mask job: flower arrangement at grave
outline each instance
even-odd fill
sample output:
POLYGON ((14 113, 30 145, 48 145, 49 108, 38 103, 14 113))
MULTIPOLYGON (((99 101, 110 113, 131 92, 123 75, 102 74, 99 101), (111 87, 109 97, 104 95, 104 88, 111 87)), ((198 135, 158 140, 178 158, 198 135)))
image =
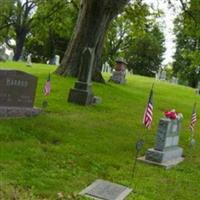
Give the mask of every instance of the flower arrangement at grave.
POLYGON ((165 111, 164 113, 165 117, 171 119, 171 120, 182 119, 183 117, 182 113, 177 113, 175 109, 173 109, 169 111, 165 111))

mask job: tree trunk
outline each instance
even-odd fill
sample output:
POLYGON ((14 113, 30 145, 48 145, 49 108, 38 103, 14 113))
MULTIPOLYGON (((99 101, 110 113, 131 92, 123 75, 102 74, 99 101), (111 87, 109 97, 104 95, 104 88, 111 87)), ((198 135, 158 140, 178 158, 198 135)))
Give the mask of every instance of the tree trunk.
POLYGON ((56 53, 55 44, 55 35, 52 30, 49 30, 49 46, 48 44, 49 50, 49 62, 50 60, 49 64, 51 65, 54 65, 55 63, 55 57, 56 53))
POLYGON ((82 52, 85 47, 95 48, 95 57, 93 65, 93 80, 99 81, 103 82, 103 78, 101 75, 101 58, 104 40, 105 35, 109 25, 112 20, 121 10, 128 2, 130 0, 117 0, 119 1, 113 0, 82 0, 81 3, 79 14, 74 32, 74 33, 66 51, 61 63, 60 67, 57 68, 56 73, 64 76, 68 75, 77 77, 79 70, 81 55, 82 52))
POLYGON ((20 58, 22 54, 23 49, 25 40, 26 38, 27 32, 23 30, 21 31, 16 34, 16 46, 14 50, 14 55, 13 59, 14 61, 18 61, 20 58))

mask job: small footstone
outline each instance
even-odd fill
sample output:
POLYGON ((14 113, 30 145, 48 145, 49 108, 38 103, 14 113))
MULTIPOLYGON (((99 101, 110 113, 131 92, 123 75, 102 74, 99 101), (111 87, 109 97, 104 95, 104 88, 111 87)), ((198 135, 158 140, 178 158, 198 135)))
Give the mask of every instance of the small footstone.
POLYGON ((99 200, 122 200, 126 198, 132 191, 132 189, 128 188, 128 187, 117 184, 102 180, 98 179, 100 180, 97 180, 85 189, 78 194, 94 199, 99 200))

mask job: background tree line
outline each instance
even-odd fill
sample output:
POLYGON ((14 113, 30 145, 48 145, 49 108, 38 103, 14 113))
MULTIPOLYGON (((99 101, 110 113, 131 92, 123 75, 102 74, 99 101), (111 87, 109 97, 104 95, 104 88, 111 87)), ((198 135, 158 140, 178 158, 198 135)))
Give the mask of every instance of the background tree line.
MULTIPOLYGON (((14 61, 24 57, 29 53, 32 53, 34 62, 45 62, 49 60, 51 64, 56 54, 59 54, 63 59, 66 48, 74 34, 73 30, 76 24, 81 5, 79 0, 0 0, 0 42, 5 43, 14 50, 14 61), (16 41, 16 45, 10 44, 10 39, 14 39, 16 41)), ((111 8, 109 12, 113 12, 110 20, 115 18, 106 30, 105 38, 101 39, 104 41, 102 56, 99 52, 100 59, 99 59, 97 64, 100 69, 103 63, 108 62, 112 68, 114 66, 114 60, 118 57, 124 57, 128 63, 128 69, 133 71, 133 73, 144 75, 153 76, 153 74, 161 65, 163 58, 163 54, 165 50, 164 45, 164 36, 162 31, 156 21, 156 17, 161 13, 158 11, 154 11, 146 4, 141 0, 136 0, 132 2, 120 0, 118 7, 127 5, 123 11, 115 12, 111 8)), ((72 75, 78 74, 76 69, 76 73, 72 73, 72 75)), ((87 0, 81 1, 86 4, 87 0)), ((98 80, 102 81, 102 79, 95 78, 98 80)), ((96 1, 92 0, 90 4, 96 1)), ((110 0, 110 6, 113 2, 110 0)), ((108 6, 105 2, 105 8, 108 6)), ((119 9, 116 6, 114 9, 119 9)), ((103 4, 98 6, 103 6, 103 4)))
POLYGON ((176 35, 177 39, 177 46, 175 56, 174 55, 173 72, 174 74, 179 77, 184 84, 188 84, 192 87, 196 87, 198 82, 199 80, 200 82, 200 5, 199 0, 191 0, 183 4, 183 11, 178 17, 175 22, 175 29, 174 31, 176 35))

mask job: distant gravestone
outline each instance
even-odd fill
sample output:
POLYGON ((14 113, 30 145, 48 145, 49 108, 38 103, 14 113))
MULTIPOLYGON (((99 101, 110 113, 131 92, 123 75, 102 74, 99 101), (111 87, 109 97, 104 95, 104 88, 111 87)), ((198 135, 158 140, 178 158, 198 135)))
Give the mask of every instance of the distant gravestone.
POLYGON ((183 149, 178 146, 179 140, 180 120, 181 119, 170 120, 172 119, 166 118, 161 118, 159 124, 156 140, 155 145, 155 147, 150 149, 147 150, 145 157, 139 159, 142 160, 146 162, 163 166, 168 169, 176 165, 183 160, 182 153, 183 155, 183 149))
POLYGON ((28 54, 27 59, 27 63, 25 64, 29 67, 33 66, 32 65, 32 57, 31 59, 32 55, 33 54, 28 54))
POLYGON ((83 195, 87 197, 99 200, 122 200, 126 198, 132 191, 133 190, 124 186, 106 181, 102 180, 97 180, 81 192, 80 191, 80 195, 83 195))
POLYGON ((60 65, 60 56, 59 55, 55 55, 55 65, 58 66, 60 65))
POLYGON ((7 57, 6 52, 5 54, 6 48, 4 46, 0 46, 0 61, 4 61, 2 62, 6 61, 7 57))
POLYGON ((166 80, 166 71, 164 70, 163 69, 160 75, 160 80, 166 80))
POLYGON ((33 108, 34 103, 37 84, 37 78, 34 76, 24 72, 15 70, 0 70, 0 117, 23 116, 30 116, 39 114, 42 111, 39 109, 33 108))
POLYGON ((109 81, 111 81, 115 83, 122 84, 126 83, 126 66, 127 64, 125 60, 123 59, 117 59, 116 62, 115 70, 113 71, 112 76, 111 76, 109 81))
POLYGON ((176 84, 178 84, 178 78, 176 77, 172 77, 171 82, 171 83, 176 84))

